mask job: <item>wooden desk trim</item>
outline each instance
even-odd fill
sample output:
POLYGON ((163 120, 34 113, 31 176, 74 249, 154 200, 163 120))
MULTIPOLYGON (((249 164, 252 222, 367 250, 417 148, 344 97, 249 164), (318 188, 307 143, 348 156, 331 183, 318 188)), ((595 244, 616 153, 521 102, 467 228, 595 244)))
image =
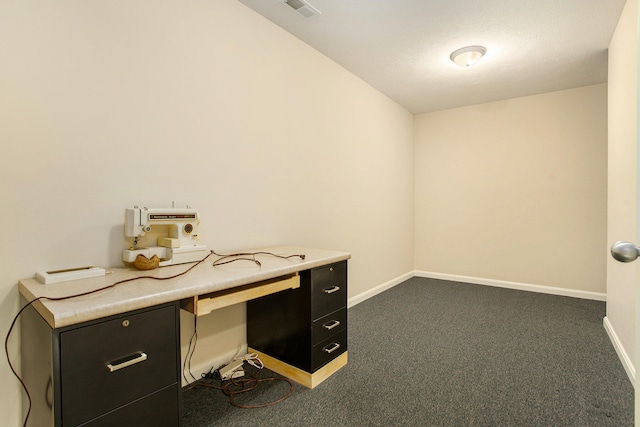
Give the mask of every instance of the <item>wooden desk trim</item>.
POLYGON ((184 310, 189 312, 197 316, 203 316, 211 313, 212 311, 232 305, 244 302, 288 289, 295 289, 300 287, 300 278, 297 273, 292 275, 268 280, 202 295, 195 296, 191 298, 181 300, 180 307, 184 310))
POLYGON ((256 353, 263 363, 265 367, 308 388, 314 388, 347 364, 348 358, 348 352, 343 353, 313 373, 310 373, 281 361, 266 354, 249 347, 247 353, 256 353))

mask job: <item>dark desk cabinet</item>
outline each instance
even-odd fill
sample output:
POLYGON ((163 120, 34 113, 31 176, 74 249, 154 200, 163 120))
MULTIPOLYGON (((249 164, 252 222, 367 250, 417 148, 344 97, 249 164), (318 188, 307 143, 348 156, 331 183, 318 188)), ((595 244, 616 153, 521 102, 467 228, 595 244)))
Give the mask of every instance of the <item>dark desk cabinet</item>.
POLYGON ((347 345, 347 260, 317 268, 300 272, 300 288, 283 291, 247 302, 247 336, 248 346, 252 348, 309 373, 313 373, 346 351, 347 345))
POLYGON ((57 329, 51 329, 33 308, 26 310, 22 320, 23 362, 23 376, 33 400, 29 424, 35 426, 172 426, 181 426, 180 342, 179 337, 179 307, 177 302, 157 306, 57 329))

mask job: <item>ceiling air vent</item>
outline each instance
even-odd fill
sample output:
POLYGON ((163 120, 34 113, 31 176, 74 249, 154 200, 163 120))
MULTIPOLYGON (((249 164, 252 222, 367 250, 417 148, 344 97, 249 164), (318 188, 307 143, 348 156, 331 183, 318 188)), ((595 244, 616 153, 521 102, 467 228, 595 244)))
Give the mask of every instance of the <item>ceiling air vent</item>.
POLYGON ((316 9, 308 3, 302 0, 285 0, 284 3, 304 17, 308 19, 320 14, 321 12, 316 9))

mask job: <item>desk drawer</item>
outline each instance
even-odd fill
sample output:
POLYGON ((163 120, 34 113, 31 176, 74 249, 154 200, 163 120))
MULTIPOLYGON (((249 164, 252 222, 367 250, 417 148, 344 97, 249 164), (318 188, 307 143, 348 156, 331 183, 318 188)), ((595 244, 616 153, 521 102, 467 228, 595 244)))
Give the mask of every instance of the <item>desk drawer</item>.
POLYGON ((345 329, 326 340, 314 346, 312 352, 312 372, 316 371, 324 365, 346 351, 347 351, 347 331, 345 329))
POLYGON ((64 425, 76 425, 89 420, 178 381, 178 365, 176 349, 179 345, 176 328, 177 307, 173 305, 121 316, 74 329, 67 330, 60 333, 61 390, 63 395, 61 412, 64 425))
POLYGON ((319 268, 314 269, 310 271, 312 307, 312 319, 317 319, 346 306, 347 288, 347 267, 346 260, 342 262, 319 268))
POLYGON ((347 324, 347 308, 343 308, 318 319, 312 323, 312 338, 313 344, 321 342, 329 338, 329 337, 346 328, 347 324))
POLYGON ((178 399, 176 399, 177 394, 182 392, 175 383, 175 384, 111 412, 90 421, 82 425, 82 427, 105 427, 124 426, 147 427, 177 427, 181 425, 181 416, 178 399))

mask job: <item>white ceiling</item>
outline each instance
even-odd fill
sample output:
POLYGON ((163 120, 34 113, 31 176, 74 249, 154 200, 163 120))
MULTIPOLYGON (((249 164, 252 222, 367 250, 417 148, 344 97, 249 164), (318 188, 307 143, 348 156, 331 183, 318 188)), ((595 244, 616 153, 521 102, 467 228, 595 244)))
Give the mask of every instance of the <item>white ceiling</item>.
POLYGON ((238 0, 321 52, 413 113, 421 113, 601 83, 607 80, 607 48, 626 0, 304 0, 322 13, 308 19, 280 0, 238 0), (485 57, 475 67, 461 68, 449 60, 452 51, 468 45, 483 45, 488 49, 485 57))

